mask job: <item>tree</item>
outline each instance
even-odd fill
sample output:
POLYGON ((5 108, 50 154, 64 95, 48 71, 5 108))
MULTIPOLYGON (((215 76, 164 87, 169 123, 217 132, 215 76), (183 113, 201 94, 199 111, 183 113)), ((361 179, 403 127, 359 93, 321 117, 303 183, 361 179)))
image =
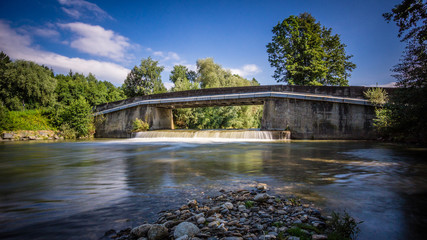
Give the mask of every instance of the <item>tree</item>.
POLYGON ((349 61, 352 55, 346 55, 345 49, 346 45, 342 43, 338 34, 332 35, 332 30, 321 26, 309 13, 304 13, 297 16, 291 16, 278 23, 272 30, 273 33, 272 42, 267 45, 268 59, 272 67, 276 68, 273 77, 279 82, 286 82, 292 85, 329 85, 344 86, 348 85, 348 79, 351 71, 357 66, 349 61))
POLYGON ((30 109, 48 106, 54 104, 56 100, 54 91, 57 83, 56 79, 52 77, 52 72, 49 70, 33 62, 21 60, 7 63, 0 79, 0 100, 11 110, 22 110, 25 103, 25 109, 30 109))
POLYGON ((190 81, 189 77, 192 78, 195 76, 194 71, 190 71, 186 66, 180 65, 175 65, 173 70, 171 71, 170 80, 174 83, 174 87, 172 88, 172 92, 177 91, 194 90, 199 88, 198 83, 194 81, 190 81))
POLYGON ((166 92, 166 89, 163 84, 161 80, 161 73, 165 68, 162 66, 158 66, 158 61, 154 61, 149 57, 146 59, 142 59, 139 67, 135 66, 128 75, 124 83, 124 89, 125 93, 128 97, 132 97, 145 95, 157 93, 166 92))
POLYGON ((407 141, 413 141, 427 143, 427 104, 427 22, 427 5, 425 1, 419 0, 403 0, 401 4, 396 5, 390 12, 383 15, 389 23, 392 19, 399 28, 399 32, 398 37, 407 44, 403 57, 400 63, 393 68, 393 71, 397 73, 393 76, 397 79, 397 86, 401 87, 392 95, 389 103, 384 110, 377 115, 377 122, 381 129, 382 133, 387 136, 396 136, 407 141))
MULTIPOLYGON (((226 107, 188 108, 173 109, 175 126, 179 128, 203 129, 234 128, 256 128, 260 126, 260 116, 262 116, 262 107, 258 106, 226 106, 226 107)), ((245 86, 255 86, 260 84, 255 79, 249 80, 232 73, 228 70, 223 69, 219 64, 216 64, 212 58, 207 58, 197 60, 198 73, 191 71, 184 66, 176 65, 171 73, 170 80, 176 84, 171 91, 178 91, 191 90, 200 88, 226 87, 245 86)))

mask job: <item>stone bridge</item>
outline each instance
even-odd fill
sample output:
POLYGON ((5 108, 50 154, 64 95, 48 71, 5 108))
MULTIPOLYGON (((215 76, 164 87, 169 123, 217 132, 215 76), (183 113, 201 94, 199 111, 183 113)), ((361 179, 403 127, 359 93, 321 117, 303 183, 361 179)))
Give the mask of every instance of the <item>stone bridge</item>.
POLYGON ((133 121, 138 118, 148 121, 151 129, 174 129, 172 109, 177 108, 188 108, 214 106, 247 105, 264 105, 263 117, 261 124, 261 130, 281 130, 290 129, 293 139, 375 139, 375 133, 373 129, 373 119, 375 115, 375 108, 367 100, 363 99, 363 92, 368 89, 364 87, 297 86, 278 85, 239 87, 204 89, 150 95, 126 99, 121 101, 98 105, 95 109, 95 116, 99 116, 96 126, 96 137, 129 137, 133 121))

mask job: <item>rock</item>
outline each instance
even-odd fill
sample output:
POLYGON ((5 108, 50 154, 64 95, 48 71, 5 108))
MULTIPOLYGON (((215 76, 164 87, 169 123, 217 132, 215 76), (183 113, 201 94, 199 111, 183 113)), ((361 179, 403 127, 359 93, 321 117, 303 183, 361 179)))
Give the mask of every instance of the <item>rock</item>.
POLYGON ((300 238, 295 236, 290 236, 286 239, 289 240, 300 240, 300 238))
POLYGON ((325 235, 315 234, 313 236, 312 234, 312 239, 315 240, 325 240, 329 238, 325 235))
POLYGON ((31 140, 36 140, 37 139, 36 136, 28 136, 28 139, 31 140))
POLYGON ((198 205, 197 201, 195 200, 191 200, 186 204, 191 208, 192 208, 198 205))
POLYGON ((272 235, 261 235, 259 238, 259 240, 267 240, 276 239, 276 236, 272 235))
POLYGON ((13 134, 9 133, 3 133, 2 136, 3 139, 13 139, 13 134))
POLYGON ((201 217, 197 219, 197 223, 200 224, 202 224, 206 222, 206 219, 203 217, 201 217))
POLYGON ((196 234, 200 232, 200 230, 197 226, 192 223, 188 222, 183 222, 178 225, 177 226, 174 231, 174 236, 175 238, 179 238, 185 235, 189 236, 187 237, 192 237, 196 235, 196 234))
POLYGON ((254 201, 261 202, 263 202, 267 200, 268 198, 268 194, 264 193, 260 193, 262 194, 258 194, 254 197, 254 201))
POLYGON ((241 212, 246 210, 246 207, 243 205, 239 205, 238 207, 238 211, 240 211, 241 212))
POLYGON ((145 237, 141 237, 136 240, 147 240, 149 239, 145 237))
POLYGON ((256 187, 258 190, 263 191, 261 190, 266 190, 267 188, 267 184, 263 183, 258 183, 256 187))
POLYGON ((152 226, 151 224, 144 224, 142 225, 141 225, 132 229, 130 234, 138 238, 141 237, 145 237, 152 226))
POLYGON ((220 224, 219 223, 218 221, 213 221, 209 223, 208 226, 210 228, 216 227, 220 224))
POLYGON ((147 234, 148 240, 162 240, 168 238, 169 235, 168 230, 166 227, 160 224, 153 224, 147 234))
POLYGON ((184 235, 178 238, 175 239, 177 240, 188 240, 189 239, 188 235, 184 235))
POLYGON ((223 204, 223 207, 230 210, 233 209, 234 206, 233 205, 231 202, 227 202, 223 204))
POLYGON ((299 219, 298 219, 294 221, 293 224, 302 224, 302 221, 299 219))
POLYGON ((223 238, 223 240, 243 240, 243 238, 239 237, 227 237, 223 238))

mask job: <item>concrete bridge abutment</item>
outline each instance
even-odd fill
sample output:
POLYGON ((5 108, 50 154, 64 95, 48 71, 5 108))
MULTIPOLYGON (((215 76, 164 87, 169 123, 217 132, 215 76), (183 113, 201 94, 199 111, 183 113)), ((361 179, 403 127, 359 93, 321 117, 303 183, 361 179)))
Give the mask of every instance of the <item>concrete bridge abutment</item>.
POLYGON ((154 130, 167 129, 174 129, 172 109, 168 108, 164 108, 147 106, 136 106, 136 107, 124 109, 120 111, 117 111, 97 116, 96 125, 96 130, 95 137, 108 138, 127 138, 131 137, 133 127, 133 123, 137 118, 149 123, 150 129, 154 130))
POLYGON ((366 105, 357 105, 345 103, 329 102, 314 101, 295 99, 273 99, 265 100, 264 107, 263 116, 261 124, 261 130, 290 130, 293 139, 375 139, 376 135, 373 126, 373 120, 375 117, 375 110, 372 106, 366 105))

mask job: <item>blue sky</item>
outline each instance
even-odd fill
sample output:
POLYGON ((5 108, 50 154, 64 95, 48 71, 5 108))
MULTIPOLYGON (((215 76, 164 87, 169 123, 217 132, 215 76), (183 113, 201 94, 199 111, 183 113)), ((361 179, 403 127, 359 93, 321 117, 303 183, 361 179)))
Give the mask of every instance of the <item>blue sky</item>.
POLYGON ((52 67, 55 73, 66 73, 71 69, 75 72, 87 74, 91 71, 99 80, 107 80, 117 85, 121 85, 132 67, 139 64, 141 59, 150 56, 166 68, 161 78, 165 84, 170 87, 169 74, 174 65, 181 64, 195 70, 197 59, 211 57, 219 64, 228 69, 249 79, 254 77, 263 85, 278 83, 271 77, 274 69, 270 67, 265 47, 272 39, 271 29, 279 22, 291 15, 297 15, 304 12, 310 13, 324 26, 332 28, 334 34, 339 34, 348 54, 354 55, 352 60, 357 66, 349 80, 350 85, 387 85, 394 81, 390 69, 398 62, 404 47, 397 37, 397 27, 392 23, 386 23, 381 14, 391 10, 401 0, 340 0, 270 1, 266 0, 226 1, 151 1, 39 0, 15 0, 13 1, 0 1, 0 49, 14 59, 25 59, 52 67))

